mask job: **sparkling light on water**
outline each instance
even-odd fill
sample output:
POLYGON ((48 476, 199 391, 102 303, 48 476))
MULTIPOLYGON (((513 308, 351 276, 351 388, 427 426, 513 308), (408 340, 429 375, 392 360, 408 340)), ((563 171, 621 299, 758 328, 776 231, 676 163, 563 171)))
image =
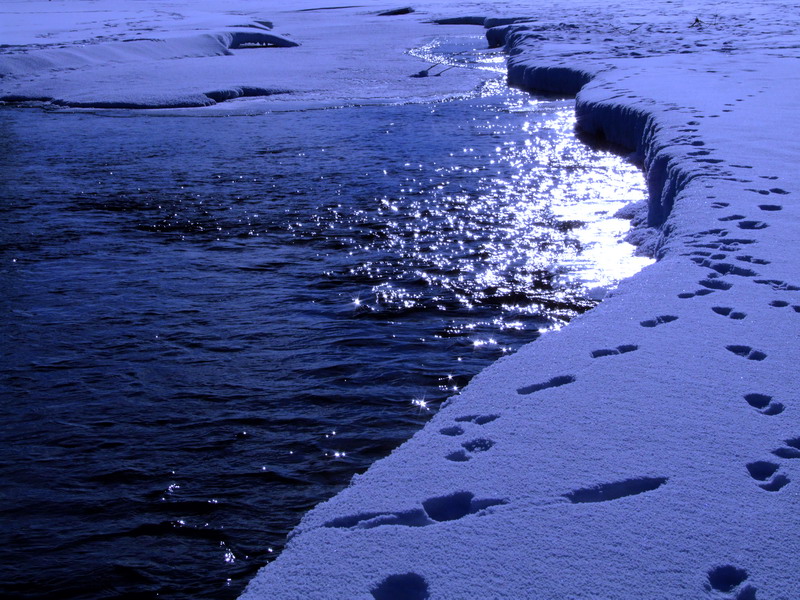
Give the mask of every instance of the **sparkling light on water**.
MULTIPOLYGON (((8 456, 1 473, 17 530, 7 531, 6 595, 51 599, 54 589, 96 599, 122 595, 185 598, 234 598, 257 567, 274 558, 301 514, 339 489, 354 475, 398 445, 485 365, 597 304, 589 288, 611 285, 643 264, 620 239, 628 223, 611 217, 618 207, 645 197, 641 173, 616 156, 586 147, 573 137, 572 101, 537 100, 506 88, 500 77, 463 100, 422 104, 377 106, 225 119, 12 112, 2 130, 14 179, 0 208, 0 269, 7 282, 0 305, 9 318, 0 322, 8 402, 0 406, 8 456)), ((502 70, 496 51, 470 56, 453 49, 454 59, 502 70)))
MULTIPOLYGON (((349 277, 373 284, 352 300, 355 310, 373 314, 404 313, 414 310, 437 310, 443 313, 468 311, 478 306, 497 306, 502 316, 493 318, 491 326, 499 329, 526 328, 514 315, 537 315, 590 298, 592 288, 606 289, 652 261, 634 255, 634 248, 623 240, 630 223, 612 216, 619 208, 644 199, 645 189, 640 170, 612 154, 589 148, 574 138, 574 113, 568 102, 538 100, 520 93, 510 95, 505 104, 482 107, 496 118, 471 116, 460 128, 472 130, 474 135, 497 141, 489 150, 466 146, 428 164, 405 162, 399 170, 380 170, 380 176, 400 178, 397 190, 390 196, 377 197, 371 207, 351 212, 339 205, 317 215, 315 226, 303 235, 324 231, 329 235, 342 235, 342 243, 354 257, 362 257, 348 270, 349 277), (526 119, 500 119, 500 113, 518 114, 526 119)), ((461 103, 444 102, 430 108, 430 116, 461 109, 461 103)), ((449 334, 476 328, 475 319, 458 322, 455 316, 449 334)), ((497 344, 490 337, 473 339, 474 348, 497 344)), ((553 321, 544 328, 560 325, 553 321)))

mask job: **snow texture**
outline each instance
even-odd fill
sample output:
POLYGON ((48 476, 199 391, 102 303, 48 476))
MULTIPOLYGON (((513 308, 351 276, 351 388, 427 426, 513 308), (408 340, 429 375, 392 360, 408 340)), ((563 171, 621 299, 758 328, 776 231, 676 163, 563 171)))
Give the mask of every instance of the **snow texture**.
MULTIPOLYGON (((408 78, 426 65, 406 51, 443 32, 430 18, 432 14, 409 7, 389 7, 373 0, 354 6, 330 6, 309 0, 298 0, 289 4, 272 1, 238 0, 222 3, 215 0, 175 0, 166 10, 159 0, 3 0, 0 4, 0 102, 15 103, 43 102, 61 107, 162 109, 208 107, 223 114, 369 103, 407 101, 411 98, 435 99, 470 90, 494 74, 482 70, 451 69, 446 77, 408 78), (219 102, 247 97, 247 106, 232 104, 214 108, 219 102), (266 97, 267 104, 258 105, 258 97, 266 97)), ((467 29, 477 37, 481 32, 473 27, 467 29)))
MULTIPOLYGON (((398 16, 378 16, 396 7, 369 1, 356 8, 265 15, 292 23, 296 47, 247 50, 258 54, 308 52, 289 60, 297 73, 270 58, 267 70, 248 59, 241 63, 218 31, 177 35, 160 51, 182 59, 116 57, 113 42, 102 42, 107 62, 66 72, 68 61, 93 61, 86 47, 74 48, 77 34, 59 30, 61 47, 32 49, 24 27, 13 29, 23 50, 3 53, 2 94, 16 98, 52 98, 66 104, 163 99, 165 104, 233 88, 291 91, 303 99, 400 97, 409 86, 469 85, 474 75, 408 80, 421 64, 401 52, 432 31, 486 31, 488 43, 508 50, 508 82, 521 88, 576 95, 579 129, 629 152, 647 174, 649 205, 631 211, 635 238, 660 260, 624 282, 600 306, 489 367, 446 404, 422 431, 303 518, 282 554, 254 577, 241 599, 462 599, 466 598, 792 600, 800 598, 800 283, 800 171, 800 15, 795 4, 776 2, 642 2, 611 5, 595 0, 548 3, 427 1, 398 16), (123 73, 149 90, 133 93, 116 85, 123 73), (163 70, 158 81, 144 77, 155 59, 163 70), (222 74, 211 62, 230 59, 222 74), (330 73, 340 59, 353 64, 330 73)), ((420 96, 442 90, 434 87, 413 87, 420 96)), ((198 7, 194 21, 209 19, 198 7)), ((242 0, 253 19, 256 6, 242 0)), ((56 11, 56 1, 40 9, 56 11)))

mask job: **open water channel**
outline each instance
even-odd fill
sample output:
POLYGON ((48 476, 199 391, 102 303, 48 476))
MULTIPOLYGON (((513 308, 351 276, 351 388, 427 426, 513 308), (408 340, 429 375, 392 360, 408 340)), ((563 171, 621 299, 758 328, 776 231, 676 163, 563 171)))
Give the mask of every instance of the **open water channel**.
POLYGON ((436 408, 487 364, 595 305, 597 292, 644 265, 620 239, 628 223, 611 217, 618 208, 645 197, 640 171, 610 153, 588 148, 574 137, 572 101, 533 98, 496 80, 467 97, 448 101, 296 111, 232 117, 197 114, 97 113, 1 109, 0 133, 4 149, 0 203, 0 386, 2 579, 0 593, 7 598, 236 598, 252 574, 280 552, 287 533, 302 515, 415 432, 436 408))

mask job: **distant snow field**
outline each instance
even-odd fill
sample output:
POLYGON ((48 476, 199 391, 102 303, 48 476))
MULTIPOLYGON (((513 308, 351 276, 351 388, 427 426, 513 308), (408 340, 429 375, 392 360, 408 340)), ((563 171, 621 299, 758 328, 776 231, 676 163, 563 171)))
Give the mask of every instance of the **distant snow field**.
MULTIPOLYGON (((0 51, 0 101, 43 100, 66 107, 135 108, 171 108, 212 106, 220 102, 241 97, 266 97, 278 94, 294 108, 301 105, 333 106, 356 102, 407 100, 410 95, 434 99, 452 93, 455 79, 461 92, 473 88, 491 73, 462 69, 443 77, 408 78, 426 65, 406 52, 412 43, 443 32, 424 12, 385 17, 373 0, 356 7, 325 10, 326 5, 306 0, 289 4, 249 0, 221 3, 209 0, 169 2, 168 8, 158 1, 86 0, 4 0, 0 5, 0 51)), ((478 35, 478 29, 466 28, 478 35)))
POLYGON ((492 73, 455 69, 448 76, 410 78, 426 64, 404 52, 425 39, 454 32, 485 33, 490 44, 507 48, 509 83, 526 89, 577 95, 578 128, 627 151, 644 166, 649 189, 649 205, 632 211, 632 237, 659 260, 624 282, 603 303, 559 331, 548 334, 482 372, 410 440, 354 480, 346 490, 309 512, 293 533, 286 550, 253 578, 242 599, 464 599, 468 598, 794 600, 800 597, 800 176, 800 13, 796 4, 777 2, 637 2, 610 6, 598 0, 553 3, 424 1, 392 17, 377 13, 399 7, 372 0, 334 9, 318 2, 226 2, 152 2, 37 0, 1 2, 0 96, 8 102, 40 101, 68 107, 192 107, 237 110, 231 99, 247 97, 247 109, 441 97, 470 90, 492 73))

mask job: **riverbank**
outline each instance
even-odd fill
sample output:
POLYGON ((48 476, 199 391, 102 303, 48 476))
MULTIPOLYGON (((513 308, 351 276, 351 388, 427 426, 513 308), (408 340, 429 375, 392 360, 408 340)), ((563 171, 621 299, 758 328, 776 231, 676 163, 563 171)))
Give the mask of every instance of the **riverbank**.
POLYGON ((510 50, 509 79, 518 86, 578 93, 577 110, 580 128, 634 152, 644 165, 650 190, 647 223, 658 230, 643 237, 660 261, 623 283, 612 297, 562 330, 547 335, 484 371, 408 442, 353 481, 349 488, 307 514, 282 555, 255 578, 242 598, 738 598, 793 598, 800 595, 798 573, 800 409, 797 402, 800 311, 800 270, 793 252, 798 242, 800 180, 793 165, 798 155, 798 82, 795 14, 779 2, 608 9, 588 4, 564 6, 500 36, 510 50))
MULTIPOLYGON (((409 44, 441 33, 441 27, 430 20, 439 13, 421 9, 410 14, 382 15, 384 5, 373 0, 358 6, 331 7, 308 0, 293 3, 290 11, 283 5, 247 0, 238 0, 221 10, 217 2, 174 2, 164 11, 162 3, 146 0, 133 5, 117 0, 71 3, 64 0, 26 2, 9 0, 0 7, 3 23, 0 59, 0 101, 66 108, 172 109, 203 108, 202 114, 235 114, 380 103, 440 98, 472 91, 482 82, 496 75, 496 69, 452 69, 443 77, 436 68, 424 77, 411 77, 430 65, 407 53, 409 44)), ((479 36, 479 29, 461 26, 479 36)))
POLYGON ((317 27, 289 28, 294 13, 260 15, 261 5, 244 1, 224 19, 209 19, 197 3, 186 21, 142 3, 142 15, 113 0, 60 30, 59 2, 35 3, 43 16, 34 28, 16 27, 5 43, 26 46, 26 57, 0 85, 7 101, 59 107, 188 108, 198 111, 250 111, 388 101, 407 96, 410 80, 420 96, 435 98, 482 82, 482 74, 418 77, 420 62, 401 53, 414 40, 453 27, 481 29, 485 17, 528 17, 528 23, 490 31, 490 41, 509 46, 509 81, 526 89, 577 94, 578 126, 629 151, 646 171, 651 199, 645 210, 633 212, 636 238, 660 260, 625 282, 597 308, 488 368, 447 404, 424 429, 331 500, 310 511, 295 530, 285 551, 255 577, 242 598, 735 598, 739 600, 799 597, 800 410, 797 399, 800 313, 800 271, 797 261, 800 179, 794 165, 799 154, 797 7, 778 3, 644 3, 610 8, 594 0, 544 7, 433 2, 406 15, 379 16, 377 3, 340 13, 306 2, 317 27), (233 47, 225 28, 255 30, 301 44, 291 47, 259 41, 244 54, 233 47), (115 28, 144 18, 136 43, 115 28), (108 27, 110 38, 77 44, 100 26, 108 27), (474 24, 440 25, 428 21, 450 17, 474 24), (270 29, 269 19, 288 24, 270 29))

